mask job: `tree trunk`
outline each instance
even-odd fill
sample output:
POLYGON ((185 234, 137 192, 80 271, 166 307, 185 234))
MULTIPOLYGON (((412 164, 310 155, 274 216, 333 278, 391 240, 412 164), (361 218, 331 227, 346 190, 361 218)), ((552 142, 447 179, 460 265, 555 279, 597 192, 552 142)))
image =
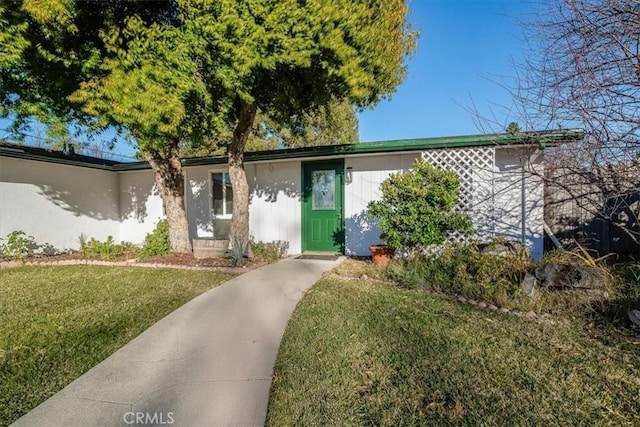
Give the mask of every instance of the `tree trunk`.
POLYGON ((174 154, 167 156, 152 155, 144 154, 145 159, 151 166, 155 174, 155 180, 164 201, 169 232, 169 237, 172 251, 176 253, 192 253, 192 248, 189 237, 188 224, 185 207, 184 198, 184 178, 180 158, 174 154))
POLYGON ((254 104, 241 103, 238 121, 233 134, 233 139, 228 148, 228 159, 229 173, 231 181, 233 194, 233 210, 230 241, 231 249, 236 241, 245 246, 249 241, 249 189, 244 166, 244 151, 247 140, 252 128, 257 109, 254 104))

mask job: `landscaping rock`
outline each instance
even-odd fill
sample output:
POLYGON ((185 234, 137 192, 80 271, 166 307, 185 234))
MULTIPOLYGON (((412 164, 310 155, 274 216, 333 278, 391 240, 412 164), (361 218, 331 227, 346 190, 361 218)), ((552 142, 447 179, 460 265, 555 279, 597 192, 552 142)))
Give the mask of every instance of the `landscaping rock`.
POLYGON ((535 275, 536 283, 547 288, 558 289, 604 289, 606 284, 605 277, 601 270, 593 267, 577 265, 557 264, 548 264, 540 268, 535 269, 535 275))
POLYGON ((510 312, 510 310, 506 308, 503 307, 499 309, 499 312, 505 314, 511 313, 510 312))
POLYGON ((487 306, 488 306, 486 302, 485 302, 482 301, 477 304, 479 306, 477 307, 483 308, 487 308, 487 306))
POLYGON ((363 280, 369 280, 369 276, 367 274, 363 274, 359 277, 363 280))
POLYGON ((635 326, 640 327, 640 310, 634 309, 628 312, 628 317, 629 319, 635 326))
POLYGON ((459 296, 458 295, 457 300, 462 303, 466 303, 468 300, 463 296, 459 296))
POLYGON ((472 305, 474 305, 474 306, 478 304, 478 302, 472 299, 469 299, 467 302, 472 305))
POLYGON ((497 311, 498 309, 498 307, 492 304, 490 304, 487 306, 487 310, 488 309, 492 311, 497 311))
POLYGON ((523 316, 529 320, 534 320, 538 317, 534 311, 529 311, 523 316))
POLYGON ((531 269, 528 269, 525 275, 524 279, 522 283, 522 288, 525 296, 533 296, 534 292, 534 288, 536 283, 536 277, 535 270, 531 269))

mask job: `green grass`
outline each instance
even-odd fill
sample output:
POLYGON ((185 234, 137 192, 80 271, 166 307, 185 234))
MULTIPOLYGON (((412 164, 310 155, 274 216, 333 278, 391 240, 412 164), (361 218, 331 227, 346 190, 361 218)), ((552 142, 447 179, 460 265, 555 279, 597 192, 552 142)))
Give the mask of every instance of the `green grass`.
POLYGON ((26 267, 0 271, 0 425, 7 425, 49 397, 132 339, 160 319, 196 296, 230 279, 232 275, 214 272, 87 266, 70 266, 66 267, 26 267))
POLYGON ((324 425, 328 426, 371 425, 393 426, 412 425, 640 425, 640 348, 632 342, 623 342, 609 334, 603 340, 591 335, 580 321, 531 322, 515 316, 488 312, 436 296, 365 280, 328 277, 317 283, 304 297, 290 321, 279 352, 270 399, 268 425, 324 425))

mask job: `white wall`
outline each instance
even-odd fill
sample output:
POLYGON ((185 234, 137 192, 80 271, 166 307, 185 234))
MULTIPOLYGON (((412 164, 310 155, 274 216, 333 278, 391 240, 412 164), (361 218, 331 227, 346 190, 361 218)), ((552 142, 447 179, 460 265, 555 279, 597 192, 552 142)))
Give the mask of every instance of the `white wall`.
MULTIPOLYGON (((278 240, 289 242, 289 253, 296 254, 301 252, 301 216, 300 195, 301 165, 300 161, 249 164, 245 165, 250 194, 249 207, 249 222, 250 234, 255 240, 268 242, 278 240)), ((225 165, 186 167, 186 202, 191 238, 211 238, 213 235, 210 198, 211 198, 210 172, 225 172, 229 169, 225 165)))
POLYGON ((112 172, 94 169, 28 160, 0 157, 0 237, 4 238, 9 233, 16 230, 22 230, 28 235, 32 235, 38 244, 48 243, 58 250, 79 248, 79 239, 81 234, 89 238, 104 240, 110 235, 117 241, 119 237, 119 213, 118 176, 112 172))
POLYGON ((345 168, 352 167, 352 182, 345 185, 345 251, 347 255, 370 256, 369 246, 380 242, 380 229, 376 226, 375 221, 368 218, 367 213, 367 206, 370 201, 379 200, 381 196, 379 188, 381 183, 392 173, 410 169, 415 159, 420 158, 420 153, 399 154, 357 157, 346 157, 345 162, 345 168))
POLYGON ((155 185, 154 173, 149 170, 111 173, 119 178, 119 194, 120 206, 119 215, 121 219, 120 230, 120 240, 142 245, 147 234, 154 230, 158 221, 165 218, 162 199, 155 185))
POLYGON ((227 168, 226 165, 213 165, 211 166, 202 166, 185 168, 185 198, 188 222, 189 224, 189 234, 191 239, 200 238, 213 238, 213 224, 211 216, 211 196, 210 173, 213 171, 226 172, 227 168))
POLYGON ((263 241, 267 242, 278 240, 289 242, 289 254, 299 254, 302 250, 301 234, 302 230, 301 213, 301 180, 302 174, 300 161, 280 162, 252 164, 247 165, 246 169, 250 190, 250 233, 256 241, 263 241))
POLYGON ((534 259, 541 259, 543 255, 544 195, 544 185, 541 176, 536 173, 542 173, 543 165, 543 155, 540 150, 532 153, 530 149, 518 148, 497 148, 494 178, 494 232, 496 236, 503 236, 509 239, 522 241, 524 228, 524 241, 531 250, 531 254, 534 259))
MULTIPOLYGON (((525 242, 530 249, 534 259, 541 259, 543 252, 544 201, 543 190, 543 182, 539 175, 543 167, 543 159, 542 152, 519 148, 498 148, 495 152, 495 168, 491 169, 480 169, 472 171, 473 179, 473 211, 471 215, 480 239, 485 240, 500 236, 515 240, 522 241, 524 225, 525 242)), ((345 167, 352 167, 353 182, 345 186, 345 214, 346 254, 351 255, 369 255, 368 245, 382 242, 379 238, 380 230, 366 214, 367 203, 372 200, 379 200, 380 196, 379 186, 391 173, 410 169, 413 162, 420 154, 398 154, 381 156, 347 157, 345 167)))

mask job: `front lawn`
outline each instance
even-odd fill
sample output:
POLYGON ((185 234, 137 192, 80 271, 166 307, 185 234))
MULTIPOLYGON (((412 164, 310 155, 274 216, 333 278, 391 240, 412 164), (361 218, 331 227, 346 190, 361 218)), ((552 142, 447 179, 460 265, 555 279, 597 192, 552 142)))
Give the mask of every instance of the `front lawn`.
POLYGON ((230 279, 233 275, 216 272, 86 266, 67 266, 63 267, 25 267, 0 271, 0 425, 7 425, 49 397, 132 339, 160 319, 196 296, 230 279))
POLYGON ((591 333, 584 322, 557 319, 529 321, 519 317, 484 311, 443 297, 398 288, 372 280, 350 279, 332 276, 321 280, 304 297, 290 321, 278 355, 269 406, 268 425, 379 425, 386 426, 409 425, 640 425, 640 343, 620 340, 611 334, 599 338, 591 333))

